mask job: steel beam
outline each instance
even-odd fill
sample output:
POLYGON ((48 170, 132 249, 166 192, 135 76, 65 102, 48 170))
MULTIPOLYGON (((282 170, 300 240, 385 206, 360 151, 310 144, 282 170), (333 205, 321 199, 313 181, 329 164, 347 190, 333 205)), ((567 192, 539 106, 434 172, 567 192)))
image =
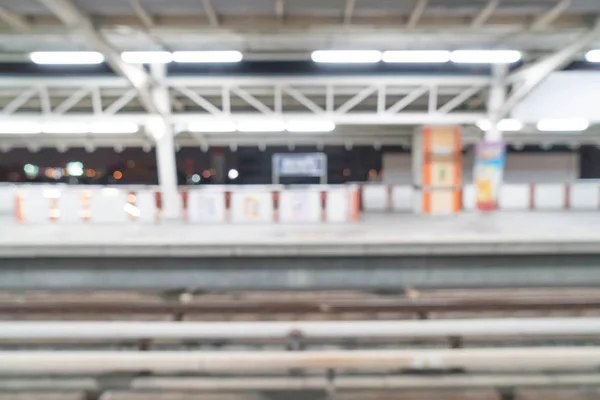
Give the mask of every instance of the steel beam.
POLYGON ((554 7, 553 7, 546 12, 538 16, 532 24, 531 29, 535 31, 542 30, 547 28, 566 11, 572 5, 572 0, 558 0, 554 7))
POLYGON ((346 26, 351 24, 352 16, 353 16, 356 2, 356 0, 346 0, 346 3, 344 11, 343 22, 346 26))
POLYGON ((213 27, 219 27, 220 25, 220 21, 218 16, 212 4, 212 0, 202 0, 203 7, 208 19, 210 23, 213 27))
POLYGON ((499 4, 500 4, 500 0, 489 0, 485 7, 481 11, 471 22, 471 28, 479 28, 483 26, 493 14, 496 10, 499 4))
POLYGON ((416 28, 420 20, 426 9, 429 0, 417 0, 416 4, 408 21, 407 26, 406 24, 407 29, 412 29, 416 28))
POLYGON ((542 59, 531 65, 527 66, 512 74, 507 79, 507 83, 517 84, 522 81, 521 85, 516 87, 503 105, 498 111, 498 117, 502 118, 509 114, 512 109, 518 104, 534 89, 544 81, 552 72, 564 67, 578 54, 600 37, 600 20, 598 20, 594 28, 589 32, 580 37, 570 45, 563 49, 553 54, 542 59))
POLYGON ((149 76, 141 66, 136 66, 128 64, 122 61, 119 52, 113 48, 103 36, 98 31, 95 27, 89 16, 74 5, 71 0, 37 0, 46 7, 63 22, 71 32, 85 36, 91 45, 91 47, 104 54, 109 65, 119 74, 127 79, 131 85, 137 89, 140 102, 150 114, 157 114, 159 111, 152 100, 151 91, 152 82, 149 76))
POLYGON ((32 27, 25 19, 23 16, 14 13, 10 11, 3 7, 0 7, 0 19, 6 24, 10 26, 13 30, 22 32, 26 32, 31 31, 32 27))

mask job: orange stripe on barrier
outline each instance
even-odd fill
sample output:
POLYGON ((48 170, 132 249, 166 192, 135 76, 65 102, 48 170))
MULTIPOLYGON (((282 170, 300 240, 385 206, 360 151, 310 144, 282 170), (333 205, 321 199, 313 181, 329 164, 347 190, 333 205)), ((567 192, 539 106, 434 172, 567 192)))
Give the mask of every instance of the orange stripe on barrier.
POLYGON ((455 140, 455 145, 454 176, 454 211, 459 212, 462 208, 462 192, 461 188, 462 184, 462 150, 461 133, 461 129, 457 127, 454 132, 455 140))
POLYGON ((423 178, 422 190, 423 200, 423 214, 431 214, 431 193, 429 187, 431 183, 431 128, 424 128, 423 135, 423 168, 422 172, 423 178))
POLYGON ((327 192, 325 191, 321 191, 320 193, 321 219, 322 223, 327 221, 327 192))
POLYGON ((15 199, 15 216, 17 220, 22 224, 25 220, 24 216, 22 200, 22 196, 20 192, 16 192, 15 199))
POLYGON ((568 210, 571 208, 570 194, 571 190, 570 184, 565 184, 564 191, 564 207, 567 211, 568 210))
POLYGON ((533 210, 534 210, 536 205, 535 198, 535 184, 530 184, 530 209, 533 210))
POLYGON ((358 188, 353 189, 353 198, 352 211, 351 220, 354 221, 358 221, 359 219, 360 203, 360 193, 358 188))
POLYGON ((279 197, 279 192, 275 191, 272 193, 273 201, 273 216, 274 222, 279 222, 280 218, 279 211, 279 201, 280 195, 279 197))

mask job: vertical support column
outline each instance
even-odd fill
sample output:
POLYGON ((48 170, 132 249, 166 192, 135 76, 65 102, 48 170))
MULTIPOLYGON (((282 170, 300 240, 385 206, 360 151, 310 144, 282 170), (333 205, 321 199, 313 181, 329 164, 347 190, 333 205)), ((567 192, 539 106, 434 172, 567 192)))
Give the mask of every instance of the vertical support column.
POLYGON ((461 190, 462 162, 461 127, 454 127, 431 126, 423 127, 421 131, 416 134, 413 143, 413 181, 418 194, 415 210, 427 214, 450 214, 458 212, 461 207, 461 190))
POLYGON ((497 128, 501 118, 499 113, 506 99, 506 88, 504 82, 508 72, 508 64, 495 64, 492 68, 492 83, 487 103, 488 117, 491 127, 489 131, 485 132, 485 141, 498 141, 502 139, 502 132, 497 128))
POLYGON ((156 150, 159 184, 161 193, 162 205, 162 219, 176 219, 182 216, 182 203, 180 194, 178 188, 174 138, 174 133, 172 125, 169 120, 171 112, 171 105, 168 90, 164 83, 164 79, 166 75, 166 68, 164 64, 156 64, 151 66, 151 73, 156 85, 152 88, 152 95, 155 103, 159 109, 160 115, 147 126, 147 128, 154 138, 156 142, 156 150))

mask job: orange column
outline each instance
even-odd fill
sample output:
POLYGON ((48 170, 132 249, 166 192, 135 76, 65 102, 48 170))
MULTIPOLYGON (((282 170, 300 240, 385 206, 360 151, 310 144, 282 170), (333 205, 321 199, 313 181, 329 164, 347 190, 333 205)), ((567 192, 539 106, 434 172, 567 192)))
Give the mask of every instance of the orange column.
POLYGON ((461 131, 460 127, 450 127, 432 126, 423 128, 422 160, 423 214, 449 214, 457 212, 461 209, 461 200, 462 154, 461 131))

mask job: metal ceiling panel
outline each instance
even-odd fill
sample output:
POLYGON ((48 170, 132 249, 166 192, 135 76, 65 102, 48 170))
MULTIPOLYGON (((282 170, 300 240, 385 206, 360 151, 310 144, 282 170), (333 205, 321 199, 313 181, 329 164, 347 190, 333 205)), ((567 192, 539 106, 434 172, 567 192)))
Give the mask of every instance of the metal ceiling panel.
POLYGON ((32 14, 36 15, 41 14, 49 14, 48 10, 35 0, 0 0, 0 7, 4 8, 9 11, 19 14, 32 14))

